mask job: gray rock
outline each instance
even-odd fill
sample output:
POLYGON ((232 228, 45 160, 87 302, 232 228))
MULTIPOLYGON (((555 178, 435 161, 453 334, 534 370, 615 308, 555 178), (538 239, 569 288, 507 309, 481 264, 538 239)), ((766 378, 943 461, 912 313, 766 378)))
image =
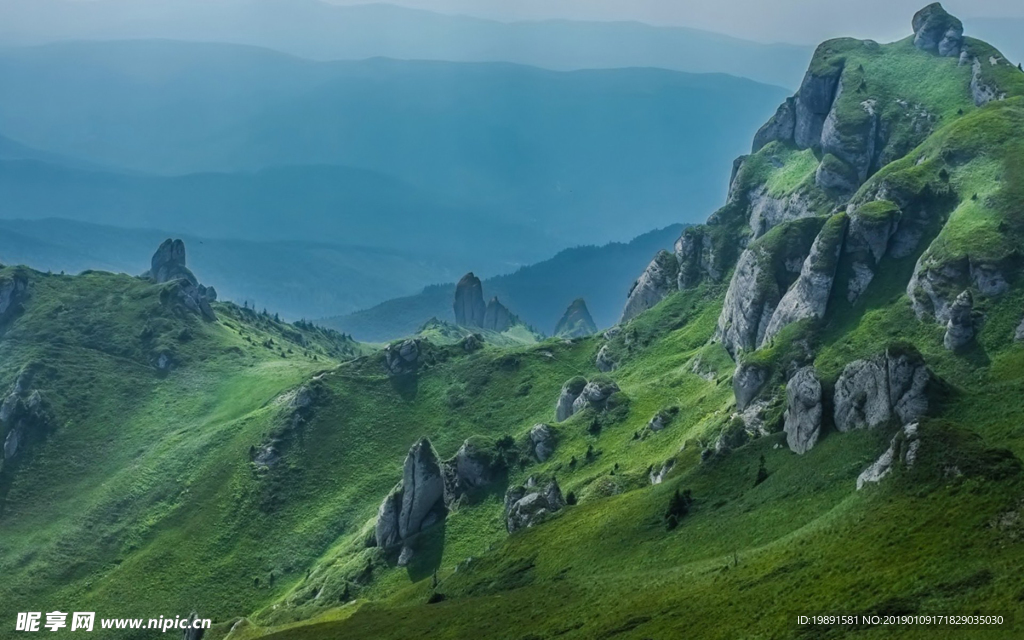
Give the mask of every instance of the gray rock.
POLYGON ((428 520, 428 515, 437 508, 444 495, 444 481, 438 459, 429 441, 424 437, 410 449, 405 462, 402 482, 383 500, 378 512, 378 516, 375 528, 375 537, 378 547, 389 547, 406 540, 420 532, 428 520))
POLYGON ((618 363, 611 358, 609 347, 606 343, 601 348, 597 354, 595 364, 599 371, 604 372, 610 372, 618 368, 618 363))
POLYGON ((463 496, 473 491, 487 486, 491 483, 495 471, 492 458, 484 452, 479 450, 470 440, 466 440, 452 458, 441 465, 444 481, 444 504, 450 508, 463 496))
POLYGON ((609 381, 594 381, 588 383, 584 388, 573 404, 573 414, 578 413, 588 407, 598 410, 604 409, 607 401, 610 396, 620 390, 616 383, 609 381))
POLYGON ((803 454, 815 445, 821 433, 823 408, 821 384, 813 367, 804 367, 796 372, 789 381, 786 388, 787 400, 784 427, 789 448, 799 454, 803 454))
POLYGON ((1017 341, 1024 341, 1024 319, 1018 325, 1015 331, 1014 340, 1017 341))
POLYGON ((858 207, 850 207, 850 219, 843 250, 846 255, 851 256, 852 273, 847 285, 847 300, 852 303, 861 296, 874 277, 877 266, 888 251, 890 242, 897 231, 901 217, 900 209, 894 203, 874 201, 858 207))
POLYGON ((998 266, 986 263, 976 261, 972 259, 969 264, 969 270, 970 278, 979 292, 986 296, 993 297, 1001 295, 1005 293, 1009 290, 1009 285, 1002 271, 998 266))
POLYGON ((975 324, 973 314, 973 299, 969 291, 964 290, 955 300, 950 309, 944 341, 944 345, 947 350, 954 351, 961 349, 973 341, 975 334, 975 324))
POLYGON ((494 296, 488 303, 485 309, 484 317, 482 327, 487 330, 498 332, 502 332, 506 331, 516 324, 518 324, 518 318, 494 296))
POLYGON ((887 450, 873 463, 858 476, 856 486, 858 491, 870 483, 878 483, 890 474, 898 462, 902 462, 907 468, 911 468, 915 464, 920 444, 917 422, 905 425, 893 438, 887 450))
POLYGON ((661 411, 652 417, 647 424, 647 429, 653 432, 659 432, 665 429, 668 425, 666 417, 661 411))
POLYGON ((650 483, 653 485, 661 484, 667 475, 675 466, 675 460, 671 459, 663 464, 658 471, 651 470, 649 477, 650 483))
POLYGON ((14 314, 22 305, 25 299, 28 288, 28 280, 23 274, 16 274, 11 277, 0 279, 0 323, 4 322, 14 314))
POLYGON ((385 364, 388 371, 391 375, 402 375, 415 372, 418 366, 420 351, 420 344, 418 340, 413 339, 409 339, 398 343, 389 345, 384 349, 385 364))
POLYGON ((574 378, 564 383, 558 399, 556 403, 555 414, 555 421, 560 423, 575 414, 574 405, 588 382, 582 378, 574 378))
POLYGON ((963 46, 963 25, 961 21, 946 12, 939 3, 935 2, 923 8, 914 15, 912 22, 915 46, 919 49, 947 57, 959 57, 963 46))
POLYGON ((406 567, 411 561, 414 555, 414 549, 410 546, 406 545, 402 547, 402 548, 396 563, 398 567, 406 567))
POLYGON ((766 186, 760 186, 753 189, 747 194, 749 206, 748 224, 752 232, 754 239, 759 238, 773 228, 785 222, 810 217, 817 215, 816 209, 807 199, 801 191, 796 191, 786 196, 778 197, 770 195, 766 186))
POLYGON ((716 258, 713 240, 707 227, 688 227, 681 235, 675 244, 674 250, 679 268, 677 283, 677 289, 682 290, 692 288, 704 280, 715 282, 719 281, 722 277, 721 269, 716 266, 716 258))
POLYGON ((583 298, 578 298, 570 304, 556 325, 554 335, 563 338, 576 338, 588 336, 598 332, 597 327, 589 311, 583 298))
POLYGON ((505 497, 505 509, 507 530, 512 533, 518 530, 535 526, 565 506, 561 491, 556 481, 552 480, 542 491, 536 490, 537 486, 531 487, 518 486, 510 488, 505 497))
POLYGON ((845 199, 854 193, 860 184, 860 180, 855 169, 842 160, 831 154, 826 154, 816 169, 815 180, 816 185, 829 192, 838 199, 845 199))
POLYGON ((843 111, 836 108, 843 91, 843 84, 840 80, 837 89, 836 99, 823 125, 820 145, 822 153, 831 154, 844 162, 853 169, 857 180, 855 187, 859 187, 866 179, 872 170, 876 157, 876 143, 878 139, 879 116, 875 99, 869 99, 859 103, 865 117, 856 118, 854 122, 841 121, 843 111))
POLYGON ((764 286, 763 282, 773 275, 765 272, 758 257, 759 249, 746 249, 739 258, 719 317, 716 336, 734 359, 740 351, 755 349, 762 341, 773 313, 779 301, 778 291, 774 287, 764 286))
POLYGON ((982 62, 975 56, 972 63, 972 76, 970 84, 970 88, 973 99, 976 106, 983 106, 995 100, 1002 100, 1006 98, 1006 93, 1002 91, 999 87, 992 82, 985 79, 983 72, 982 62))
POLYGON ((931 376, 919 354, 897 354, 887 352, 870 360, 858 360, 847 365, 836 384, 834 402, 836 428, 841 432, 862 428, 872 428, 886 423, 894 418, 904 424, 918 420, 927 412, 928 402, 926 390, 931 376))
POLYGON ((11 429, 8 433, 3 444, 3 459, 6 460, 15 456, 18 451, 20 443, 20 432, 16 429, 11 429))
POLYGON ((156 283, 163 283, 178 279, 183 279, 194 285, 198 286, 198 281, 192 272, 186 267, 186 252, 183 240, 167 238, 160 246, 152 257, 149 278, 156 283))
POLYGON ((199 616, 197 612, 193 611, 189 617, 185 628, 182 632, 182 640, 202 640, 205 634, 205 629, 199 628, 194 628, 195 623, 199 620, 199 616))
POLYGON ((51 421, 39 391, 30 388, 31 375, 23 372, 16 380, 10 392, 0 403, 0 432, 3 436, 3 454, 0 460, 6 460, 15 456, 23 449, 30 438, 39 438, 51 428, 51 421))
POLYGON ((471 272, 465 275, 457 284, 454 301, 454 311, 456 322, 459 326, 474 327, 482 327, 484 322, 485 306, 481 281, 471 272))
POLYGON ((545 424, 537 424, 532 427, 529 434, 531 449, 536 459, 540 462, 544 462, 549 459, 554 451, 555 445, 555 434, 551 427, 545 424))
MULTIPOLYGON (((843 68, 841 64, 829 66, 825 71, 816 72, 809 69, 806 73, 796 96, 794 134, 794 142, 800 148, 819 148, 823 126, 826 118, 832 107, 843 68)), ((816 58, 820 52, 815 52, 816 58)))
POLYGON ((767 380, 769 372, 767 368, 761 366, 741 362, 737 367, 734 374, 732 384, 738 410, 743 411, 758 394, 767 380))
POLYGON ((955 291, 962 291, 969 280, 969 261, 965 259, 951 261, 937 262, 931 258, 930 251, 926 251, 919 259, 907 288, 907 294, 911 301, 912 307, 919 320, 923 320, 930 316, 941 324, 947 324, 955 291))
POLYGON ((678 289, 679 264, 675 256, 667 251, 661 251, 656 256, 630 290, 619 324, 624 324, 643 312, 651 308, 678 289))
POLYGON ((846 216, 839 215, 830 219, 824 226, 813 243, 809 254, 803 263, 799 277, 782 298, 773 313, 760 343, 761 346, 772 339, 784 328, 790 324, 808 318, 820 318, 824 316, 830 295, 846 226, 846 216))
POLYGON ((796 121, 796 112, 795 99, 791 97, 786 99, 779 107, 772 118, 758 130, 753 139, 752 153, 755 153, 772 141, 792 141, 794 137, 794 132, 796 121))

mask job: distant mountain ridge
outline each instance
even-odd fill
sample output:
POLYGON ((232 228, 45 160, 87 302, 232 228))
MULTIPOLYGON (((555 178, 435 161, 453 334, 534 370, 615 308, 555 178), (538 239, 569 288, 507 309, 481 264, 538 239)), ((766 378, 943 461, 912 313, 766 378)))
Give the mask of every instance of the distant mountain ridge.
POLYGON ((786 44, 761 44, 706 31, 677 27, 661 27, 635 22, 599 22, 562 20, 503 22, 458 15, 448 15, 387 4, 337 5, 313 1, 254 0, 228 3, 178 1, 161 7, 152 3, 112 0, 84 3, 55 0, 0 0, 0 12, 7 20, 0 27, 0 42, 17 45, 46 43, 58 40, 157 38, 230 43, 263 46, 314 60, 352 60, 376 57, 464 62, 512 62, 556 70, 596 68, 655 67, 695 73, 725 73, 792 88, 796 87, 813 48, 786 44))

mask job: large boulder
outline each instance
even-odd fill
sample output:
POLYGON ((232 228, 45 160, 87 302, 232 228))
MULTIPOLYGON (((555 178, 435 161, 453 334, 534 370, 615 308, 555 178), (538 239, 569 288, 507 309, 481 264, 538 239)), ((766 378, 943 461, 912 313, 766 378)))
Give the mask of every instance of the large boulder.
POLYGON ((758 249, 749 248, 741 254, 725 297, 723 307, 718 321, 717 336, 731 356, 735 357, 741 351, 755 349, 761 342, 779 300, 778 290, 773 287, 763 285, 763 281, 771 277, 766 271, 759 256, 758 249))
POLYGON ((391 375, 403 375, 415 372, 418 366, 420 351, 420 344, 419 340, 410 339, 389 345, 385 348, 384 352, 385 364, 388 371, 391 375))
POLYGON ((562 509, 566 505, 557 481, 553 480, 542 489, 536 486, 532 487, 519 486, 510 488, 507 492, 505 498, 505 512, 507 529, 510 533, 537 525, 552 514, 562 509))
POLYGON ((734 372, 732 385, 738 411, 744 411, 761 390, 768 378, 769 370, 761 365, 741 362, 734 372))
POLYGON ((674 255, 666 251, 660 251, 631 288, 619 324, 624 324, 643 312, 651 308, 666 297, 678 289, 679 263, 674 255))
POLYGON ((955 300, 950 309, 946 332, 944 336, 944 345, 946 349, 953 351, 962 349, 973 341, 975 334, 975 323, 973 309, 973 299, 969 291, 965 289, 955 300))
POLYGON ((717 264, 713 239, 708 229, 702 225, 685 229, 673 247, 679 268, 677 280, 677 289, 682 290, 694 287, 702 280, 719 281, 723 275, 720 268, 717 264))
POLYGON ((927 388, 931 375, 919 353, 903 350, 898 352, 891 349, 885 353, 869 360, 857 360, 847 365, 835 385, 834 414, 836 428, 842 432, 863 428, 873 428, 895 419, 902 424, 918 421, 928 410, 927 388))
POLYGON ((587 380, 581 377, 576 377, 563 384, 555 409, 555 422, 562 422, 575 414, 574 406, 576 401, 584 389, 587 385, 587 380))
POLYGON ((761 346, 773 338, 787 325, 805 319, 823 317, 829 300, 845 231, 847 217, 843 214, 836 214, 826 223, 816 238, 796 280, 779 302, 768 324, 761 341, 761 346))
POLYGON ((378 511, 375 535, 378 546, 387 547, 409 539, 431 523, 432 515, 440 508, 444 492, 444 481, 439 461, 428 439, 423 438, 410 449, 405 461, 402 481, 383 501, 378 511))
POLYGON ((598 370, 605 373, 610 372, 618 368, 618 362, 614 360, 611 354, 610 349, 608 344, 604 344, 599 350, 595 360, 595 365, 598 370))
POLYGON ((459 326, 472 327, 482 327, 484 322, 485 306, 481 281, 471 271, 461 278, 456 287, 454 302, 454 311, 456 322, 459 326))
POLYGON ((176 282, 173 299, 190 311, 212 321, 218 319, 211 305, 218 298, 214 288, 201 285, 194 274, 186 267, 186 254, 184 242, 179 239, 167 239, 158 248, 151 260, 151 269, 142 276, 158 284, 176 282))
POLYGON ((608 399, 613 394, 620 390, 615 382, 608 380, 603 380, 599 381, 592 381, 587 384, 573 403, 573 414, 578 413, 588 407, 598 410, 604 409, 608 399))
POLYGON ((532 453, 539 462, 544 462, 549 459, 553 452, 555 447, 555 435, 553 429, 549 426, 545 424, 537 424, 532 427, 529 433, 530 447, 532 453))
POLYGON ((964 43, 962 22, 945 11, 939 2, 935 2, 923 8, 914 15, 912 21, 912 26, 914 34, 914 44, 918 49, 947 57, 959 57, 964 43))
POLYGON ((568 307, 556 325, 554 336, 562 338, 576 338, 588 336, 597 332, 597 327, 589 311, 583 298, 577 298, 568 307))
POLYGON ((803 454, 815 445, 821 433, 823 412, 822 387, 813 367, 804 367, 796 372, 790 379, 786 386, 787 406, 784 427, 789 448, 799 454, 803 454))
POLYGON ((444 479, 444 502, 447 507, 451 507, 461 497, 475 490, 483 488, 490 484, 496 471, 493 457, 478 447, 470 440, 466 440, 461 446, 453 458, 443 463, 442 468, 444 479))

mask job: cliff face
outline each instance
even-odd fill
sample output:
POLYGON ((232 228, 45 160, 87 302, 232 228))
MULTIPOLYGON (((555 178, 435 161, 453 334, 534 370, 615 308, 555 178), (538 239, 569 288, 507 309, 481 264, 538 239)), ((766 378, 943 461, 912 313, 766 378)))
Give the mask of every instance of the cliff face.
POLYGON ((454 311, 457 325, 468 327, 481 327, 484 320, 485 307, 481 280, 471 272, 462 277, 456 287, 454 302, 454 311))

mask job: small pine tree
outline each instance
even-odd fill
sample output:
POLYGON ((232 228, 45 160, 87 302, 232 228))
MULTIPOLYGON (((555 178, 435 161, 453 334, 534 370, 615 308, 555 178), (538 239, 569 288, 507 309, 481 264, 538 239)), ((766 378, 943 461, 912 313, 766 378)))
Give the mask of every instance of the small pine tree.
POLYGON ((675 528, 680 520, 687 515, 693 502, 691 490, 688 489, 682 492, 677 488, 670 500, 668 508, 665 517, 666 523, 670 531, 675 528))
POLYGON ((760 457, 760 461, 758 470, 757 475, 754 486, 757 486, 763 482, 768 478, 768 472, 766 468, 766 460, 763 454, 760 457))
POLYGON ((569 491, 566 497, 566 505, 577 505, 577 496, 573 491, 569 491))

